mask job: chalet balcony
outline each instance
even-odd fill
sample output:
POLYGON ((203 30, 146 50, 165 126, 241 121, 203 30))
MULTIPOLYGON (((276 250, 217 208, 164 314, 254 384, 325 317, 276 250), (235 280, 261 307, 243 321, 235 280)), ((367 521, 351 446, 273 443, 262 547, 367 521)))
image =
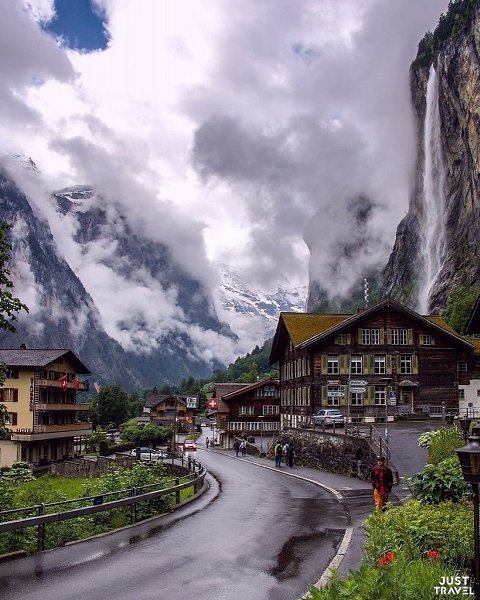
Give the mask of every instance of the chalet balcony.
POLYGON ((88 403, 43 403, 41 402, 34 405, 36 411, 88 411, 89 407, 88 403))
MULTIPOLYGON (((38 382, 38 386, 41 388, 46 388, 63 389, 62 384, 59 380, 39 379, 38 382)), ((78 386, 78 392, 83 391, 87 389, 86 385, 80 382, 78 386)), ((67 389, 75 389, 71 381, 67 383, 67 389)))

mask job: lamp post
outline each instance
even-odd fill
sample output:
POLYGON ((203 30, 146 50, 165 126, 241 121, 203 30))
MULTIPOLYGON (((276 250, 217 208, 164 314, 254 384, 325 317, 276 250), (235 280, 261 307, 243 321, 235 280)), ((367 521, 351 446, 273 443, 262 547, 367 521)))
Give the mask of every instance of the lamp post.
POLYGON ((474 596, 475 600, 480 600, 480 548, 479 525, 479 498, 480 468, 480 437, 476 435, 472 435, 468 439, 469 444, 462 448, 456 450, 461 466, 464 479, 471 486, 473 494, 474 512, 474 563, 473 567, 474 587, 474 596))
POLYGON ((259 415, 258 417, 260 420, 260 425, 261 439, 260 452, 263 453, 263 431, 264 415, 259 415))
POLYGON ((385 454, 387 461, 390 459, 389 453, 389 443, 388 420, 388 406, 387 387, 390 382, 393 381, 393 377, 381 377, 380 380, 385 386, 385 443, 386 445, 385 454))
POLYGON ((453 424, 454 419, 454 415, 449 413, 448 412, 445 416, 445 420, 448 426, 452 426, 453 424))
POLYGON ((465 417, 462 417, 458 420, 460 425, 461 431, 462 429, 465 444, 467 443, 468 435, 470 429, 471 423, 471 418, 470 420, 467 416, 463 416, 465 417))

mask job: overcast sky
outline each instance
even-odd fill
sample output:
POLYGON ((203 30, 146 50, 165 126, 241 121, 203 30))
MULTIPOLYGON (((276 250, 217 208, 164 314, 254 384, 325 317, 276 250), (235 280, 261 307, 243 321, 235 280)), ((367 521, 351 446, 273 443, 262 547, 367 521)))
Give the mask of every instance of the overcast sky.
MULTIPOLYGON (((44 192, 82 183, 94 184, 108 198, 117 200, 148 236, 165 242, 180 265, 215 289, 217 260, 239 271, 247 284, 262 290, 274 290, 278 280, 287 278, 293 287, 308 284, 308 269, 333 289, 340 282, 328 280, 328 254, 339 239, 350 239, 357 226, 351 216, 351 201, 360 193, 373 202, 365 232, 373 252, 359 252, 342 275, 343 284, 381 257, 385 260, 393 244, 396 226, 407 210, 415 155, 415 143, 408 85, 408 69, 423 33, 434 28, 448 0, 91 0, 92 11, 77 12, 80 5, 88 7, 88 0, 63 0, 56 16, 54 0, 3 0, 0 27, 0 154, 28 154, 40 168, 44 192), (315 262, 310 265, 305 237, 314 250, 315 262)), ((88 290, 93 291, 103 275, 90 268, 88 290)), ((111 306, 99 306, 106 319, 111 306)))

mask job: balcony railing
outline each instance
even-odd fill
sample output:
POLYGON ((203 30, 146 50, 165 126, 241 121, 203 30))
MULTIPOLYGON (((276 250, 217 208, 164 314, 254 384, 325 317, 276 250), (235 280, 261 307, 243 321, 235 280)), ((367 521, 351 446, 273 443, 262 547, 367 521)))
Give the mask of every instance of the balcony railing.
POLYGON ((86 411, 89 409, 89 405, 86 403, 45 403, 41 402, 35 404, 35 410, 42 411, 86 411))
POLYGON ((18 427, 14 428, 10 426, 8 428, 11 434, 11 440, 22 440, 24 441, 33 440, 40 436, 48 434, 56 434, 60 437, 67 437, 81 432, 81 435, 92 434, 92 427, 91 423, 68 423, 70 424, 48 425, 39 425, 29 428, 24 428, 18 427))
MULTIPOLYGON (((44 387, 61 389, 63 384, 59 380, 39 379, 38 382, 39 387, 44 387)), ((83 391, 87 389, 86 385, 82 383, 78 383, 78 391, 83 391)), ((71 381, 67 383, 67 389, 75 389, 71 381)))

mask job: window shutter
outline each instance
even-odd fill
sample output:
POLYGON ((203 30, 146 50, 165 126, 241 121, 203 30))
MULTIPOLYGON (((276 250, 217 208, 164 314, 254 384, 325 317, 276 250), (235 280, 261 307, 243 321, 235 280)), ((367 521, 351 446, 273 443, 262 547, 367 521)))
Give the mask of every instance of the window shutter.
POLYGON ((390 355, 386 355, 386 373, 388 374, 392 374, 392 356, 390 355))
POLYGON ((341 355, 340 358, 340 374, 347 374, 349 373, 350 361, 350 356, 348 355, 341 355))
POLYGON ((352 342, 351 337, 352 337, 351 334, 347 334, 346 336, 347 344, 350 345, 351 345, 352 342))
POLYGON ((357 332, 358 338, 358 343, 362 344, 363 334, 363 329, 359 328, 358 329, 358 334, 357 332))
POLYGON ((412 357, 412 373, 414 374, 418 374, 418 360, 416 355, 414 354, 412 357))
POLYGON ((435 345, 435 340, 434 336, 431 336, 431 345, 435 345))
POLYGON ((390 328, 388 328, 387 331, 387 344, 391 345, 392 343, 392 332, 390 328))
POLYGON ((363 355, 362 358, 363 373, 365 374, 369 374, 370 373, 369 368, 369 360, 368 362, 369 356, 367 355, 363 355))
POLYGON ((383 345, 385 342, 385 331, 382 327, 379 331, 379 340, 381 345, 383 345))
POLYGON ((328 401, 327 390, 327 386, 322 386, 321 393, 321 402, 322 406, 324 406, 326 405, 328 401))
POLYGON ((407 337, 408 345, 413 345, 413 329, 408 329, 407 332, 407 337))
POLYGON ((325 375, 326 373, 327 375, 328 367, 328 362, 327 355, 323 354, 322 353, 321 360, 321 373, 325 375))
POLYGON ((401 357, 398 353, 396 356, 396 367, 397 373, 400 373, 401 365, 401 357))
POLYGON ((366 392, 364 401, 366 405, 373 405, 374 403, 375 394, 375 390, 374 386, 367 386, 367 392, 366 392))
POLYGON ((368 357, 369 373, 373 374, 375 371, 375 359, 374 355, 369 355, 368 357))

